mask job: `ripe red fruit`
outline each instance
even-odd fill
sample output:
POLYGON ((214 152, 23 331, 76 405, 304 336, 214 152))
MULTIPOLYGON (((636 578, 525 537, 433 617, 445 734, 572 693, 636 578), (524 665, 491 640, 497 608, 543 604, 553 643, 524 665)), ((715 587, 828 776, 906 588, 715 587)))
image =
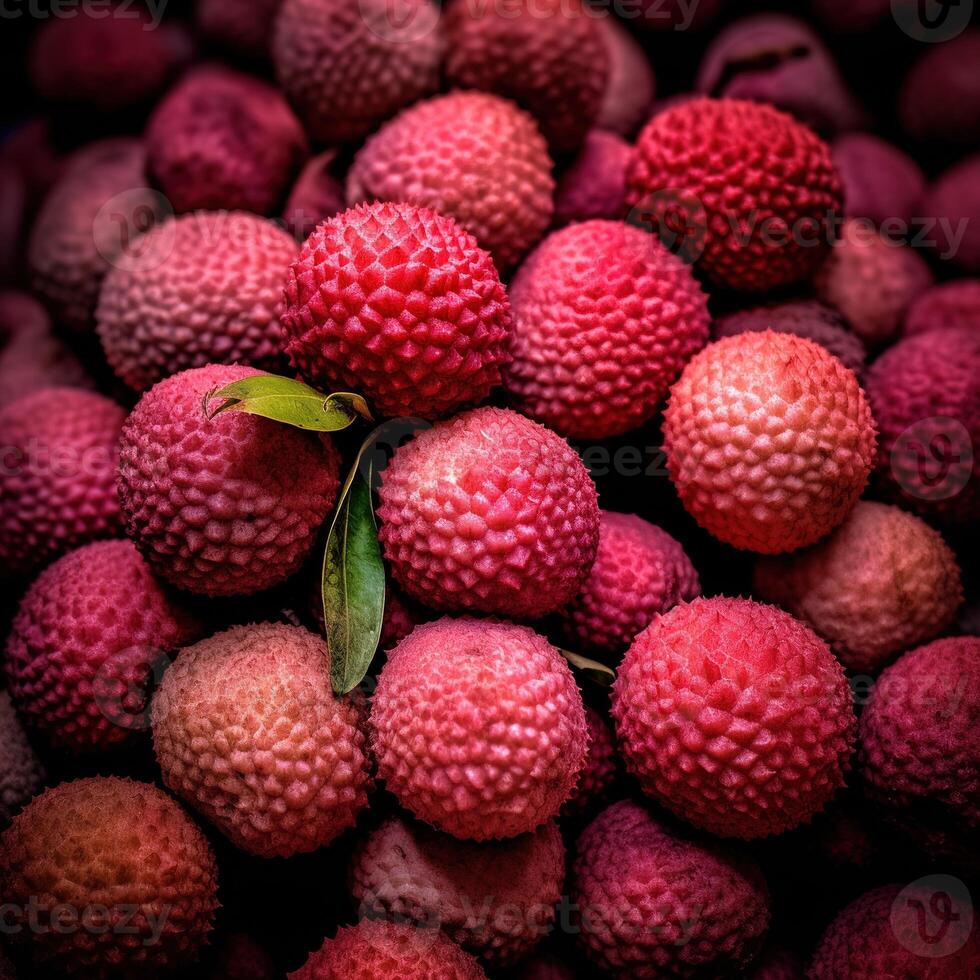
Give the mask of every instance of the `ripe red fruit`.
POLYGON ((509 290, 515 320, 509 349, 513 359, 504 369, 504 382, 518 409, 565 436, 600 439, 636 428, 654 414, 683 367, 709 339, 709 317, 706 297, 686 265, 649 234, 617 221, 591 221, 566 228, 549 236, 520 269, 509 290))
POLYGON ((582 698, 563 656, 542 637, 526 627, 495 621, 446 618, 419 626, 388 655, 371 705, 371 741, 381 778, 403 806, 420 819, 456 837, 473 840, 511 837, 533 831, 554 816, 572 793, 586 760, 587 734, 582 698))
POLYGON ((695 261, 699 270, 717 286, 742 291, 764 291, 805 279, 814 272, 830 249, 833 217, 842 210, 841 186, 826 143, 787 114, 767 105, 730 99, 697 98, 658 112, 642 131, 627 178, 627 201, 639 222, 648 223, 675 250, 695 261))
POLYGON ((810 820, 843 784, 857 724, 844 672, 824 642, 807 627, 779 609, 747 600, 716 597, 681 604, 657 619, 635 640, 625 657, 613 689, 612 711, 627 768, 639 779, 643 789, 683 819, 716 835, 748 839, 783 832, 810 820))
POLYGON ((589 958, 609 976, 622 978, 652 976, 739 976, 757 952, 769 926, 769 897, 763 877, 753 863, 712 843, 696 843, 654 819, 642 806, 624 800, 604 810, 584 831, 577 842, 573 870, 572 898, 584 917, 579 940, 589 958))
POLYGON ((915 214, 925 187, 925 175, 917 163, 902 150, 869 133, 851 132, 838 137, 832 144, 833 159, 840 175, 848 214, 856 218, 866 218, 880 225, 898 220, 909 224, 915 214))
POLYGON ((980 279, 960 279, 935 285, 919 294, 909 307, 905 320, 903 336, 909 336, 945 328, 967 328, 975 331, 980 330, 980 279))
POLYGON ((251 594, 281 583, 297 571, 309 553, 321 525, 334 503, 338 488, 339 456, 328 441, 263 418, 232 411, 207 419, 203 404, 206 395, 228 384, 260 372, 245 367, 212 365, 173 375, 146 392, 129 417, 123 430, 118 480, 119 496, 129 533, 156 572, 178 587, 211 596, 251 594))
POLYGON ((870 409, 855 375, 816 343, 796 336, 768 331, 742 334, 715 342, 694 358, 673 388, 665 415, 664 442, 670 476, 686 508, 701 526, 728 545, 763 553, 782 553, 813 543, 845 519, 864 488, 874 460, 875 428, 870 409))
POLYGON ((598 545, 599 511, 594 483, 576 453, 553 432, 512 411, 486 407, 470 411, 419 433, 411 442, 397 449, 382 477, 380 495, 381 541, 391 574, 407 595, 437 609, 469 609, 529 620, 557 610, 578 593, 594 561, 598 545))
POLYGON ((624 210, 626 189, 625 184, 626 170, 632 154, 632 147, 626 141, 612 133, 594 128, 587 136, 579 154, 562 176, 557 186, 555 198, 555 225, 564 225, 576 221, 587 221, 593 219, 619 219, 624 210))
POLYGON ((653 70, 642 47, 615 16, 599 17, 600 30, 609 55, 609 70, 604 96, 595 124, 597 128, 628 137, 633 136, 637 128, 648 118, 654 98, 656 85, 653 70))
MULTIPOLYGON (((32 748, 12 704, 9 694, 5 691, 0 691, 0 830, 5 829, 12 819, 40 790, 44 784, 46 776, 42 765, 32 748)), ((0 977, 3 977, 2 964, 0 960, 0 977)))
POLYGON ((925 244, 930 245, 939 258, 950 263, 972 275, 980 274, 980 223, 974 219, 980 211, 980 154, 975 154, 962 160, 945 171, 927 188, 919 209, 924 219, 925 244))
POLYGON ((452 217, 489 251, 502 272, 513 266, 537 243, 549 225, 553 211, 552 163, 545 143, 532 117, 505 99, 481 92, 455 92, 413 105, 379 130, 357 154, 347 177, 348 204, 376 200, 405 201, 452 217))
POLYGON ((469 403, 481 402, 499 381, 511 319, 506 293, 489 255, 450 218, 409 204, 376 204, 354 208, 321 225, 306 242, 287 275, 282 323, 286 353, 306 379, 314 384, 359 391, 382 415, 437 417, 469 403))

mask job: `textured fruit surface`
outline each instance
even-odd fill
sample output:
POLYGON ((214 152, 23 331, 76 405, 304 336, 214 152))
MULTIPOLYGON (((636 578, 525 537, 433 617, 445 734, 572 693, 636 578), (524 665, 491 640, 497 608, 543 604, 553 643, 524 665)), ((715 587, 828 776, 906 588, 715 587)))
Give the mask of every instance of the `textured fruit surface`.
POLYGON ((152 705, 153 745, 167 786, 213 823, 240 848, 263 857, 289 856, 314 850, 331 842, 350 826, 366 803, 370 780, 366 746, 357 705, 333 695, 330 682, 330 657, 325 641, 299 626, 268 623, 232 628, 184 649, 165 675, 152 705))
POLYGON ((4 576, 26 576, 73 547, 116 534, 121 522, 114 485, 124 410, 114 402, 96 393, 70 388, 42 388, 17 400, 0 411, 0 441, 5 449, 0 477, 0 574, 4 576))
POLYGON ((980 514, 980 433, 980 388, 975 381, 980 374, 980 334, 975 330, 942 329, 903 339, 875 361, 867 375, 867 390, 879 430, 878 478, 887 492, 902 505, 917 512, 955 523, 976 519, 980 514))
POLYGON ((384 416, 438 417, 468 403, 480 402, 499 381, 512 319, 506 293, 489 255, 452 219, 412 204, 382 204, 356 207, 319 226, 303 246, 286 279, 282 322, 286 354, 308 381, 360 392, 384 416))
POLYGON ((384 554, 394 579, 408 595, 436 609, 469 609, 526 619, 537 618, 561 607, 578 593, 595 559, 599 534, 599 511, 595 486, 577 454, 553 432, 510 410, 479 408, 420 432, 412 441, 398 448, 382 477, 379 513, 384 554))
POLYGON ((199 637, 203 628, 194 615, 160 585, 131 541, 116 540, 92 543, 67 554, 43 571, 22 599, 7 641, 4 667, 7 685, 20 712, 56 746, 78 752, 106 749, 127 739, 135 731, 145 729, 148 721, 148 681, 166 667, 168 654, 199 637))
POLYGON ((832 143, 833 159, 841 178, 847 212, 852 217, 869 219, 878 224, 897 219, 908 223, 914 215, 925 187, 925 175, 917 163, 902 150, 871 134, 854 132, 842 135, 832 143))
POLYGON ((980 275, 980 223, 974 219, 980 211, 980 154, 976 154, 961 161, 942 173, 927 189, 919 210, 929 231, 927 244, 932 244, 939 258, 949 262, 972 275, 980 275))
POLYGON ((754 590, 761 598, 778 604, 807 623, 827 642, 845 667, 862 672, 878 670, 892 655, 937 636, 952 623, 963 596, 957 559, 940 534, 917 517, 890 505, 860 500, 846 520, 825 539, 791 555, 763 558, 756 566, 754 590))
POLYGON ((361 139, 401 108, 438 89, 443 46, 438 7, 429 0, 401 0, 395 6, 383 0, 359 0, 355 5, 343 0, 284 0, 277 16, 273 38, 273 57, 280 84, 301 118, 312 141, 333 144, 361 139))
POLYGON ((565 848, 554 820, 529 833, 504 841, 482 842, 462 841, 407 819, 391 818, 367 836, 354 852, 350 873, 351 888, 360 916, 439 927, 455 942, 488 964, 505 965, 523 958, 550 929, 554 906, 561 896, 565 873, 565 848))
POLYGON ((451 85, 493 92, 516 102, 536 117, 548 142, 561 151, 577 147, 598 116, 603 103, 609 74, 610 54, 597 17, 588 12, 580 0, 518 0, 505 6, 486 0, 451 5, 446 16, 447 46, 446 72, 451 85))
POLYGON ((347 179, 347 199, 350 204, 378 199, 409 202, 452 217, 490 252, 501 271, 511 268, 537 243, 549 225, 553 211, 552 161, 534 119, 509 101, 487 93, 455 92, 411 106, 370 138, 355 158, 347 179))
POLYGON ((586 721, 589 737, 589 744, 586 762, 578 783, 571 797, 561 809, 562 817, 575 817, 594 812, 608 797, 618 775, 619 766, 617 749, 611 729, 605 718, 594 709, 586 705, 586 721))
POLYGON ((123 381, 140 392, 178 371, 214 363, 242 363, 273 371, 280 365, 282 282, 298 251, 294 240, 270 221, 245 212, 195 212, 158 225, 124 252, 103 283, 97 313, 97 330, 109 363, 123 381))
POLYGON ((573 866, 572 898, 579 908, 588 910, 589 928, 583 928, 579 938, 589 958, 611 977, 737 976, 755 955, 769 926, 769 898, 764 880, 755 865, 713 844, 701 844, 688 840, 657 821, 640 805, 625 800, 606 809, 587 827, 578 840, 573 866))
POLYGON ((272 212, 306 154, 306 143, 302 128, 279 91, 256 78, 223 67, 210 65, 190 71, 157 106, 147 126, 147 172, 155 179, 177 212, 205 209, 240 209, 265 214, 272 212))
POLYGON ((866 352, 864 344, 846 325, 840 313, 815 300, 789 300, 741 310, 718 317, 714 326, 714 335, 718 339, 748 332, 758 333, 767 330, 792 334, 814 341, 839 359, 845 366, 859 375, 865 368, 866 352))
POLYGON ((627 204, 676 250, 696 261, 698 267, 715 285, 739 291, 763 291, 808 278, 821 263, 831 243, 831 218, 842 210, 841 187, 827 145, 806 127, 772 106, 731 99, 693 99, 656 114, 641 133, 627 177, 627 204))
POLYGON ((910 651, 883 672, 872 691, 860 723, 860 766, 866 793, 887 814, 895 818, 935 860, 970 851, 980 829, 980 751, 975 734, 980 723, 980 637, 956 637, 938 640, 910 651))
POLYGON ((835 244, 827 261, 816 274, 814 285, 818 298, 841 313, 858 336, 870 346, 878 346, 890 340, 897 332, 911 301, 933 283, 933 276, 925 260, 915 250, 880 236, 861 222, 848 221, 844 223, 841 239, 835 244))
POLYGON ((0 884, 11 915, 6 922, 22 926, 11 938, 23 942, 29 936, 36 963, 57 973, 101 978, 157 975, 193 962, 209 934, 217 904, 216 864, 209 843, 179 805, 154 786, 113 777, 96 777, 66 782, 46 791, 19 814, 0 838, 0 884), (27 929, 30 901, 44 931, 27 929))
POLYGON ((129 533, 156 572, 183 589, 212 596, 249 594, 278 584, 298 571, 337 495, 339 457, 329 442, 260 417, 228 411, 208 420, 202 403, 207 393, 259 372, 245 367, 212 365, 175 374, 147 391, 126 421, 122 438, 118 481, 119 497, 129 533))
POLYGON ((919 294, 907 310, 903 335, 908 336, 946 328, 965 328, 980 332, 980 279, 961 279, 935 285, 919 294))
POLYGON ((807 627, 777 608, 746 600, 715 597, 682 604, 657 619, 634 641, 624 660, 613 689, 613 715, 627 767, 639 780, 644 790, 683 819, 720 836, 752 838, 783 832, 804 823, 821 810, 843 783, 857 727, 849 689, 842 669, 824 642, 807 627))
POLYGON ((795 336, 770 331, 744 334, 715 342, 694 358, 672 389, 665 416, 664 443, 670 475, 684 505, 700 525, 721 540, 739 548, 765 553, 784 553, 818 540, 847 516, 863 489, 875 458, 875 426, 868 403, 855 375, 815 342, 795 336))
POLYGON ((973 908, 967 900, 931 888, 928 879, 905 887, 900 884, 878 887, 858 897, 842 910, 823 933, 807 970, 807 977, 813 980, 878 980, 885 977, 914 977, 918 980, 969 980, 980 961, 980 946, 973 908), (937 912, 942 916, 944 908, 946 915, 955 916, 939 926, 939 933, 933 936, 937 912))
POLYGON ((618 219, 624 210, 626 170, 632 155, 632 147, 618 135, 595 128, 588 133, 579 153, 569 168, 565 170, 556 188, 555 201, 555 224, 560 226, 576 221, 587 221, 593 219, 618 219))
POLYGON ((648 116, 654 98, 656 86, 653 70, 642 47, 614 17, 606 16, 599 19, 600 30, 608 52, 609 68, 605 91, 595 124, 598 128, 616 133, 624 137, 631 137, 648 116))
POLYGON ((474 840, 511 837, 534 830, 554 816, 573 791, 586 760, 587 732, 582 699, 568 666, 556 649, 529 628, 500 622, 447 618, 419 626, 389 654, 372 702, 371 740, 381 776, 400 803, 417 817, 454 836, 474 840))
POLYGON ((679 542, 660 528, 637 516, 603 511, 601 515, 599 547, 596 560, 581 592, 561 611, 564 633, 573 648, 606 653, 619 653, 659 614, 666 612, 680 601, 690 601, 700 593, 700 583, 696 570, 679 542))
POLYGON ((652 416, 686 363, 709 339, 709 317, 706 297, 687 266, 645 231, 614 221, 593 221, 571 226, 549 236, 523 264, 509 289, 515 322, 510 347, 513 360, 504 368, 505 385, 518 409, 567 437, 603 438, 633 429, 652 416))
POLYGON ((34 752, 6 691, 0 691, 0 829, 5 828, 13 817, 39 792, 45 781, 44 768, 34 752))
POLYGON ((289 975, 289 980, 486 980, 486 975, 474 959, 438 930, 368 919, 353 926, 343 927, 317 951, 312 954, 301 968, 289 975))
POLYGON ((328 150, 311 158, 304 166, 290 192, 283 211, 284 227, 300 242, 305 241, 322 221, 329 219, 345 210, 345 192, 342 184, 332 171, 338 154, 333 150, 328 150))

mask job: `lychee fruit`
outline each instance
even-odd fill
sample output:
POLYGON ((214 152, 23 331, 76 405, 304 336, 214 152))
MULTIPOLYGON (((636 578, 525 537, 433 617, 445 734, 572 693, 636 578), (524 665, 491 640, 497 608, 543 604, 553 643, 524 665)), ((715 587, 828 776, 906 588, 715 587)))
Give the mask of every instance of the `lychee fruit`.
POLYGON ((107 749, 126 740, 133 732, 148 727, 149 682, 166 668, 170 653, 201 635, 202 627, 195 615, 157 581, 131 541, 117 540, 92 543, 69 553, 45 569, 23 596, 7 640, 4 669, 9 690, 19 710, 54 746, 76 752, 107 749))
POLYGON ((693 600, 700 592, 699 576, 681 544, 665 531, 635 515, 601 511, 598 553, 588 578, 577 597, 561 611, 563 631, 569 643, 576 649, 607 654, 620 653, 659 614, 666 612, 679 602, 693 600))
POLYGON ((281 0, 197 0, 194 10, 196 26, 202 35, 232 53, 256 61, 261 61, 268 57, 276 16, 281 5, 281 0))
POLYGON ((941 329, 906 338, 886 351, 872 364, 866 379, 868 394, 880 432, 878 464, 879 483, 893 499, 917 513, 960 524, 980 517, 980 456, 973 448, 980 446, 980 389, 975 381, 980 374, 980 332, 963 329, 941 329))
POLYGON ((489 0, 476 0, 450 6, 446 14, 447 52, 446 73, 451 86, 492 92, 515 101, 537 118, 546 139, 554 148, 564 151, 576 148, 596 121, 602 107, 609 75, 610 53, 596 13, 579 0, 516 0, 504 7, 489 0))
POLYGON ((738 311, 720 316, 715 320, 714 333, 716 340, 748 332, 762 332, 768 330, 796 335, 813 341, 826 349, 857 375, 863 373, 867 354, 864 344, 847 326, 841 314, 816 300, 804 299, 777 302, 738 311))
POLYGON ((314 142, 331 145, 360 140, 401 109, 438 89, 444 44, 438 6, 430 0, 400 0, 394 7, 385 0, 361 0, 353 5, 344 0, 283 0, 275 23, 272 50, 278 80, 314 142))
POLYGON ((6 923, 15 942, 29 939, 36 964, 60 974, 105 978, 153 977, 192 963, 208 936, 218 904, 215 859, 207 840, 178 804, 155 786, 114 777, 96 777, 65 782, 41 794, 18 815, 0 838, 0 888, 8 905, 6 923))
POLYGON ((697 843, 655 819, 638 803, 623 801, 609 807, 593 820, 578 839, 572 870, 572 899, 583 917, 579 940, 590 960, 610 977, 697 976, 738 976, 758 952, 770 923, 769 897, 763 876, 752 862, 713 843, 697 843))
POLYGON ((68 550, 94 540, 115 536, 122 523, 114 485, 120 434, 126 412, 114 402, 96 393, 70 388, 42 388, 0 409, 0 443, 3 447, 3 465, 0 471, 0 575, 7 577, 27 576, 68 550))
POLYGON ((875 428, 869 405, 854 373, 819 345, 801 337, 768 331, 729 337, 710 345, 693 359, 671 391, 664 424, 664 444, 670 476, 686 508, 700 525, 719 539, 738 548, 765 553, 789 552, 819 539, 845 519, 864 488, 875 457, 875 428))
POLYGON ((765 291, 808 278, 824 259, 831 243, 834 218, 843 209, 840 182, 828 147, 818 136, 787 114, 768 105, 732 99, 697 98, 656 113, 641 133, 627 177, 627 200, 635 219, 659 234, 673 250, 696 262, 697 268, 717 286, 738 291, 765 291))
POLYGON ((761 598, 776 603, 811 626, 824 639, 847 669, 863 672, 877 671, 893 654, 933 638, 952 623, 963 596, 957 559, 940 534, 920 519, 894 506, 861 500, 844 522, 822 541, 792 554, 760 559, 755 570, 754 590, 761 598))
POLYGON ((284 227, 300 242, 305 241, 322 221, 332 218, 345 210, 345 192, 342 183, 333 170, 337 156, 336 150, 327 150, 311 158, 303 167, 290 192, 283 210, 282 218, 284 227))
POLYGON ((653 416, 684 366, 708 341, 710 320, 705 295, 686 264, 648 233, 617 221, 592 221, 570 226, 549 236, 523 264, 509 289, 515 322, 509 348, 513 360, 504 367, 504 383, 517 408, 563 435, 580 438, 604 438, 631 430, 653 416))
POLYGON ((980 750, 975 734, 980 720, 980 637, 954 637, 935 641, 907 652, 883 672, 871 692, 861 718, 859 763, 865 791, 882 813, 935 860, 954 860, 976 865, 975 840, 980 828, 980 750))
POLYGON ((784 832, 812 819, 843 784, 857 725, 844 672, 826 645, 809 628, 777 608, 746 600, 717 597, 680 604, 658 618, 633 642, 622 663, 613 690, 612 714, 627 767, 648 794, 693 825, 720 836, 748 839, 784 832))
POLYGON ((588 221, 594 219, 619 219, 624 210, 626 188, 625 181, 627 167, 632 155, 632 146, 616 134, 599 129, 588 132, 579 154, 561 176, 555 194, 555 224, 561 226, 577 221, 588 221))
POLYGON ((382 476, 380 495, 381 541, 391 575, 406 594, 436 609, 469 609, 521 619, 534 619, 557 610, 580 592, 595 559, 599 535, 599 511, 596 491, 588 472, 575 451, 553 432, 512 411, 487 407, 469 411, 421 432, 397 450, 382 476))
POLYGON ((903 336, 909 336, 947 328, 963 328, 980 331, 980 278, 969 279, 960 279, 938 284, 920 293, 908 308, 903 329, 903 336))
POLYGON ((378 204, 356 207, 320 225, 303 246, 286 279, 282 325, 287 355, 304 377, 313 384, 358 391, 383 415, 435 417, 483 400, 499 381, 512 319, 506 293, 489 255, 451 218, 408 204, 378 204))
POLYGON ((512 268, 539 240, 550 224, 553 212, 552 160, 534 119, 511 102, 490 94, 477 92, 454 92, 413 105, 379 130, 357 154, 346 179, 348 204, 374 200, 405 201, 452 217, 489 251, 502 272, 512 268))
POLYGON ((556 822, 550 821, 533 832, 503 841, 482 842, 462 841, 413 821, 394 816, 369 834, 354 851, 350 872, 351 889, 361 917, 382 918, 442 929, 453 941, 486 963, 504 967, 524 957, 552 927, 554 908, 562 893, 565 874, 565 848, 556 822))
POLYGON ((653 70, 643 48, 614 16, 599 17, 600 32, 607 48, 609 63, 608 77, 602 102, 595 123, 595 127, 630 138, 647 118, 655 96, 656 84, 653 70))
POLYGON ((182 650, 164 676, 152 706, 153 744, 166 785, 246 852, 264 857, 287 856, 310 852, 331 842, 353 824, 366 803, 370 778, 366 742, 357 705, 349 699, 336 697, 331 690, 329 652, 323 639, 302 628, 278 622, 231 628, 182 650))
POLYGON ((932 285, 933 276, 924 258, 911 248, 883 236, 866 222, 849 220, 844 223, 841 238, 834 245, 829 257, 813 279, 817 298, 841 313, 858 336, 869 346, 879 346, 890 341, 898 331, 908 307, 915 297, 932 285))
POLYGON ((972 275, 980 275, 980 223, 975 218, 980 212, 980 153, 962 160, 945 171, 927 188, 921 203, 920 211, 923 216, 923 244, 931 246, 938 257, 972 275))
POLYGON ((209 419, 202 404, 211 391, 260 372, 247 367, 212 365, 175 374, 147 391, 127 420, 122 435, 118 481, 119 497, 129 533, 156 572, 176 586, 213 597, 254 593, 283 582, 298 570, 309 553, 319 529, 334 503, 338 489, 339 456, 328 441, 258 416, 228 410, 209 419))
POLYGON ((378 761, 379 774, 398 801, 418 818, 456 837, 479 841, 528 833, 548 821, 571 795, 586 761, 587 731, 582 699, 565 659, 548 641, 527 627, 493 621, 447 618, 419 626, 391 652, 379 677, 371 713, 371 743, 378 761))
POLYGON ((594 709, 586 705, 586 721, 589 737, 589 745, 585 766, 573 794, 559 812, 563 818, 578 818, 592 813, 602 804, 606 802, 619 774, 618 752, 609 723, 594 709))
POLYGON ((289 974, 288 980, 422 980, 486 980, 486 975, 475 959, 436 928, 419 928, 406 924, 396 924, 381 920, 366 919, 353 926, 341 927, 334 938, 326 940, 322 947, 311 955, 300 969, 289 974))
POLYGON ((302 128, 280 92, 261 80, 221 66, 205 65, 187 73, 157 106, 148 122, 146 136, 148 173, 156 181, 176 211, 240 209, 265 215, 273 212, 306 155, 307 147, 302 128))
POLYGON ((140 392, 172 374, 211 363, 240 363, 275 371, 281 363, 282 282, 299 251, 293 238, 270 221, 246 212, 196 212, 161 223, 134 242, 122 255, 103 283, 96 315, 98 333, 110 365, 124 382, 140 392))
POLYGON ((44 784, 46 776, 43 766, 34 751, 16 713, 7 691, 0 691, 0 830, 8 826, 11 820, 40 790, 44 784))

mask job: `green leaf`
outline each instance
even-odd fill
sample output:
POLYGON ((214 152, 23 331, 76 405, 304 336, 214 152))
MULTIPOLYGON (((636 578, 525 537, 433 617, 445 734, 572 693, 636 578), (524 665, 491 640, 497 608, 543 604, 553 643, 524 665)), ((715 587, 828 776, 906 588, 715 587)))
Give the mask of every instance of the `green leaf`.
POLYGON ((365 442, 343 487, 325 549, 322 576, 322 594, 327 637, 331 660, 331 683, 336 694, 346 694, 355 688, 367 673, 380 641, 385 599, 385 574, 372 501, 372 467, 369 462, 365 473, 361 473, 361 459, 366 448, 371 445, 373 437, 365 442))
POLYGON ((347 428, 360 416, 370 421, 371 417, 366 401, 358 394, 342 392, 326 395, 298 380, 270 374, 260 374, 241 379, 218 390, 209 391, 204 397, 204 411, 209 420, 226 411, 240 411, 288 424, 301 429, 324 432, 333 432, 347 428))
POLYGON ((579 654, 563 649, 558 650, 573 667, 589 676, 591 680, 603 686, 609 686, 616 680, 616 673, 612 668, 600 662, 589 659, 579 654))

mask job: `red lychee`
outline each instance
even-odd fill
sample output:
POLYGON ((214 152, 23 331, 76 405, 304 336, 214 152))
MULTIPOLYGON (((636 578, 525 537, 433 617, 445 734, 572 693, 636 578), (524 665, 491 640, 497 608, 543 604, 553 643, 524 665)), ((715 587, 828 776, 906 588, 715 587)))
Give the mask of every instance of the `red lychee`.
POLYGON ((917 163, 902 150, 869 133, 854 132, 841 135, 832 144, 833 159, 841 178, 847 213, 852 217, 869 219, 879 225, 900 221, 907 227, 914 215, 925 186, 925 175, 917 163))
POLYGON ((643 48, 617 18, 611 16, 599 17, 600 30, 608 52, 609 68, 604 97, 595 121, 595 127, 616 133, 623 137, 631 137, 637 129, 648 117, 654 98, 656 86, 653 70, 643 48))
POLYGON ((555 224, 560 226, 576 221, 586 221, 594 219, 618 219, 624 210, 626 187, 625 182, 626 170, 632 154, 632 147, 617 135, 600 129, 589 131, 578 155, 559 180, 555 197, 555 224))
POLYGON ((903 336, 909 336, 947 328, 965 328, 980 332, 980 278, 954 280, 936 285, 919 294, 909 307, 906 315, 903 336))
POLYGON ((928 187, 921 203, 920 212, 923 216, 924 244, 931 246, 938 257, 972 275, 980 274, 980 223, 975 219, 980 212, 980 154, 975 154, 962 160, 945 171, 928 187))

